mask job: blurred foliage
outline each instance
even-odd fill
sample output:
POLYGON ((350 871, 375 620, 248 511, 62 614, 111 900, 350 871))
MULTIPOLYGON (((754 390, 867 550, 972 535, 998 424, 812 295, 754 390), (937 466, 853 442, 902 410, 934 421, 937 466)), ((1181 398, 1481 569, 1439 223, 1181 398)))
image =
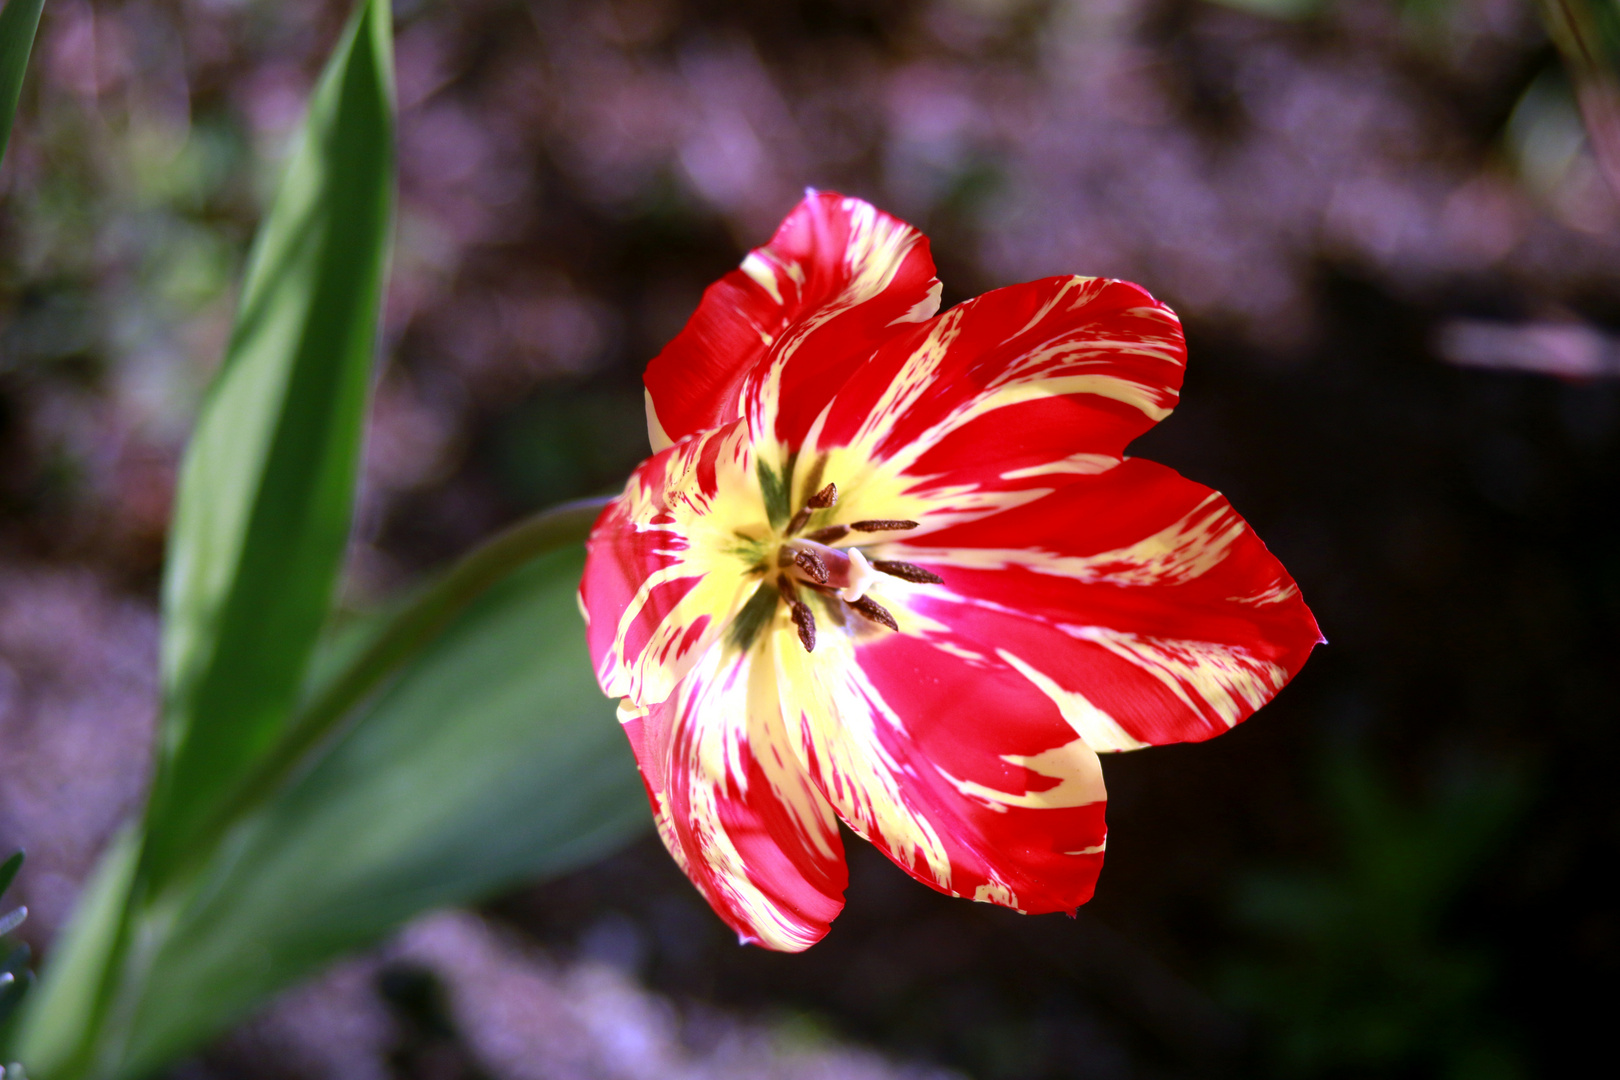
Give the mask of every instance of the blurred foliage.
POLYGON ((23 1011, 17 1054, 36 1072, 58 1079, 142 1077, 203 1040, 265 996, 430 907, 477 899, 525 878, 570 869, 644 830, 649 822, 639 777, 591 670, 575 605, 583 535, 599 506, 564 508, 501 534, 418 595, 321 642, 349 532, 394 199, 392 33, 387 0, 361 0, 313 96, 306 125, 250 258, 235 330, 182 467, 165 584, 162 717, 156 781, 144 820, 112 843, 47 971, 44 986, 23 1011))
POLYGON ((1496 971, 1487 951, 1450 941, 1447 922, 1486 862, 1501 849, 1524 806, 1524 787, 1517 773, 1508 767, 1466 766, 1444 775, 1429 798, 1418 806, 1404 803, 1360 751, 1346 749, 1331 755, 1322 773, 1327 816, 1335 829, 1337 856, 1330 870, 1252 872, 1239 881, 1234 913, 1263 947, 1226 970, 1223 988, 1228 1001, 1253 1013, 1268 1030, 1268 1051, 1282 1076, 1437 1075, 1485 1080, 1523 1075, 1510 1035, 1493 1020, 1488 1001, 1496 971))
MULTIPOLYGON (((27 944, 12 943, 8 936, 20 926, 26 917, 26 907, 7 911, 0 905, 0 1031, 4 1030, 34 978, 28 967, 30 953, 27 944)), ((24 855, 19 850, 0 864, 0 902, 14 880, 24 861, 24 855)), ((6 1075, 5 1069, 0 1068, 0 1080, 6 1075)))
POLYGON ((508 492, 528 505, 541 506, 617 488, 632 468, 648 453, 642 399, 632 390, 586 386, 541 396, 513 410, 502 422, 495 436, 496 471, 508 492))
POLYGON ((1211 0, 1221 5, 1262 15, 1286 18, 1298 18, 1319 13, 1329 0, 1211 0))
POLYGON ((1557 45, 1573 84, 1594 152, 1612 191, 1620 197, 1620 6, 1612 0, 1538 0, 1551 37, 1557 45))

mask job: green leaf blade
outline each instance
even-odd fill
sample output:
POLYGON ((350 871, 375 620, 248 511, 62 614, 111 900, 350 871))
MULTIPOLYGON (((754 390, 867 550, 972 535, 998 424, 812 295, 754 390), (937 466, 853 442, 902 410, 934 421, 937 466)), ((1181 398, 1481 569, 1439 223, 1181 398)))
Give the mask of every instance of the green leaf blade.
POLYGON ((230 345, 183 462, 164 590, 163 674, 166 699, 159 778, 148 816, 148 868, 157 878, 277 736, 295 702, 338 578, 348 536, 392 219, 395 181, 390 14, 383 0, 363 0, 316 89, 302 138, 255 244, 230 345))
POLYGON ((27 65, 36 33, 44 0, 8 0, 0 14, 0 163, 4 158, 27 65))
POLYGON ((293 785, 253 814, 199 884, 193 901, 169 925, 134 1025, 133 1041, 120 1076, 141 1076, 200 1043, 260 999, 346 952, 376 940, 407 918, 435 907, 478 900, 527 879, 565 872, 615 849, 651 826, 645 793, 613 708, 595 684, 574 597, 583 555, 576 546, 535 561, 491 589, 426 650, 293 785))

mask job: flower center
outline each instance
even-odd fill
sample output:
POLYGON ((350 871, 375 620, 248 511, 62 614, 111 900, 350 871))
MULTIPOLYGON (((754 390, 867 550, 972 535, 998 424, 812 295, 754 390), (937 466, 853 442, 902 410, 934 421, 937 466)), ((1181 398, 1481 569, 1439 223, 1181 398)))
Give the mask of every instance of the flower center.
MULTIPOLYGON (((919 566, 896 560, 870 560, 858 546, 838 547, 831 546, 855 533, 872 534, 908 531, 917 527, 918 522, 900 519, 867 519, 822 527, 808 533, 802 533, 815 512, 836 506, 837 486, 831 482, 811 496, 786 524, 773 566, 768 561, 761 566, 768 579, 755 596, 768 597, 769 579, 774 573, 776 594, 787 604, 803 648, 812 653, 816 640, 816 619, 801 595, 801 588, 814 592, 841 624, 845 607, 869 622, 894 630, 899 629, 892 613, 867 595, 873 584, 888 576, 915 583, 941 584, 942 578, 919 566)), ((767 601, 773 611, 776 597, 770 597, 767 601)))

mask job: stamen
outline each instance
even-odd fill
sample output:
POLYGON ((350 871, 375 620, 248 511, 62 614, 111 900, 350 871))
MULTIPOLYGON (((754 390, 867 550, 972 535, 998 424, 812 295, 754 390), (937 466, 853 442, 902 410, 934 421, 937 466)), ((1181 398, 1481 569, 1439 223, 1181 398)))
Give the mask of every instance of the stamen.
POLYGON ((898 630, 898 626, 892 614, 886 609, 868 597, 864 596, 848 603, 850 607, 869 621, 882 625, 891 630, 898 630))
POLYGON ((780 594, 784 601, 791 605, 799 602, 798 593, 791 579, 786 575, 780 575, 777 580, 777 586, 780 594))
POLYGON ((917 583, 938 584, 944 583, 942 577, 917 565, 897 560, 872 560, 871 564, 873 568, 904 580, 917 583))
POLYGON ((820 543, 829 544, 843 538, 851 531, 847 525, 833 525, 807 534, 806 539, 820 543))
POLYGON ((812 612, 804 603, 795 601, 791 608, 791 617, 798 631, 798 635, 802 645, 807 653, 813 653, 816 642, 816 623, 812 612))
POLYGON ((808 521, 813 511, 828 508, 836 503, 837 491, 835 483, 829 483, 809 498, 804 506, 796 513, 787 526, 786 534, 790 536, 797 533, 808 521))
POLYGON ((818 584, 826 584, 829 579, 828 569, 822 559, 815 552, 804 549, 795 549, 792 558, 794 563, 818 584))
POLYGON ((891 519, 868 519, 851 523, 850 528, 862 532, 903 531, 914 529, 918 527, 918 522, 909 520, 891 519))

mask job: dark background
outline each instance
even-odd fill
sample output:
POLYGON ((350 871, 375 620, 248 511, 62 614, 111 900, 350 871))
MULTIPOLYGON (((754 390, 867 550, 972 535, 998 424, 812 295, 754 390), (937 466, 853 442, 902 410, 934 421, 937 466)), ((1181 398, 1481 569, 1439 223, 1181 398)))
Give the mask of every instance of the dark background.
MULTIPOLYGON (((1108 758, 1110 855, 1096 898, 1077 918, 1029 917, 935 896, 852 838, 849 904, 826 941, 798 957, 738 947, 652 838, 593 869, 500 900, 483 913, 503 947, 559 973, 602 964, 653 992, 699 1055, 706 1016, 738 1017, 813 1046, 861 1043, 890 1058, 983 1078, 1263 1076, 1559 1077, 1607 1056, 1620 938, 1611 880, 1620 830, 1614 629, 1619 610, 1620 210, 1584 144, 1572 98, 1531 4, 1514 0, 1205 3, 1192 0, 799 0, 795 2, 417 0, 397 4, 403 199, 381 374, 348 597, 363 607, 531 509, 615 486, 646 450, 638 374, 713 280, 765 239, 807 184, 863 196, 928 232, 949 302, 1049 273, 1086 272, 1138 280, 1184 316, 1192 356, 1181 408, 1133 449, 1225 491, 1296 577, 1330 641, 1272 706, 1221 740, 1108 758)), ((229 324, 241 257, 305 94, 345 14, 344 4, 239 0, 50 3, 0 192, 0 849, 27 845, 31 864, 18 886, 37 946, 62 922, 101 842, 141 796, 154 699, 155 599, 176 456, 229 324)), ((375 1043, 379 1077, 508 1076, 452 1005, 433 963, 384 951, 352 988, 388 1018, 375 1043)), ((289 1005, 177 1076, 342 1076, 304 1044, 337 1037, 289 1005)))

